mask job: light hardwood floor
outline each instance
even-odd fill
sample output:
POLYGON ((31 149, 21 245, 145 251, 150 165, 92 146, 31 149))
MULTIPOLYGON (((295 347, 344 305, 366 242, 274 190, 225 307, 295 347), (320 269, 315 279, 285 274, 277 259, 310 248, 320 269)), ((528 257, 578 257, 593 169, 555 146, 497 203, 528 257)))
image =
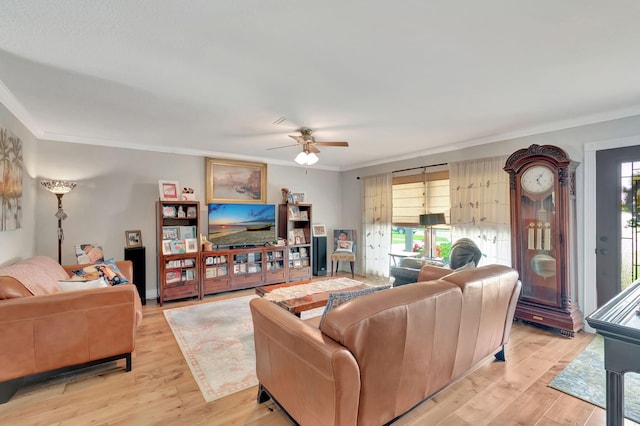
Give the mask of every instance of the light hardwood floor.
MULTIPOLYGON (((192 300, 165 304, 162 308, 150 300, 144 308, 144 320, 138 331, 132 371, 126 374, 123 361, 93 368, 60 378, 23 387, 9 402, 0 406, 0 425, 164 425, 292 425, 291 421, 270 401, 260 405, 256 402, 257 386, 210 403, 205 403, 162 312, 166 309, 251 294, 253 289, 208 297, 203 301, 192 300)), ((552 389, 546 385, 592 340, 593 335, 580 332, 572 340, 530 325, 516 322, 513 327, 505 363, 488 360, 477 369, 430 400, 422 403, 395 423, 401 425, 605 425, 605 410, 552 389)))

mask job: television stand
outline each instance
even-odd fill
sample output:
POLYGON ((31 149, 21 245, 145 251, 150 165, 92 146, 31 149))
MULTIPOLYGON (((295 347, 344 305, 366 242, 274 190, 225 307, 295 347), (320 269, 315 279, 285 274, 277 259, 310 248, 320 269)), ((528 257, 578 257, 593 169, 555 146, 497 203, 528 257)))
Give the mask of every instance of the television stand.
POLYGON ((289 269, 286 254, 287 246, 282 246, 271 246, 267 247, 259 246, 248 248, 232 248, 207 251, 201 252, 201 268, 202 272, 201 297, 222 292, 256 287, 271 284, 288 282, 289 269))

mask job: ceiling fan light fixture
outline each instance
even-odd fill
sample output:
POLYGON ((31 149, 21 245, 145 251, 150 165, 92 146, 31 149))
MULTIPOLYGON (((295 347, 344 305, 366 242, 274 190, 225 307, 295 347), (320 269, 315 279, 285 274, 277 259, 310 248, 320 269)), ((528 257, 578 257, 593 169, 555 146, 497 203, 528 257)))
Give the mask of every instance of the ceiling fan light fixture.
POLYGON ((302 165, 312 165, 319 161, 319 157, 314 153, 309 153, 307 150, 300 152, 296 157, 294 161, 299 164, 302 165))
POLYGON ((307 156, 307 163, 308 165, 312 165, 319 161, 319 157, 314 153, 309 153, 307 156))
POLYGON ((306 164, 307 162, 308 157, 306 153, 307 152, 301 151, 296 157, 294 161, 299 164, 302 165, 306 164))

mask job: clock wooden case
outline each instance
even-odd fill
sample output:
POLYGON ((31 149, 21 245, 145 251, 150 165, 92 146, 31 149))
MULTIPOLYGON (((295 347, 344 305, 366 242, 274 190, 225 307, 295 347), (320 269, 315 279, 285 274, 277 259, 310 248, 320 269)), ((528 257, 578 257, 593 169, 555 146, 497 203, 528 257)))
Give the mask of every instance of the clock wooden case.
POLYGON ((516 151, 507 159, 504 170, 510 174, 510 202, 513 267, 519 271, 523 289, 515 313, 515 318, 556 328, 565 336, 573 337, 575 333, 583 328, 583 316, 578 307, 577 298, 576 245, 576 209, 575 172, 578 163, 571 160, 563 150, 553 145, 535 145, 516 151))

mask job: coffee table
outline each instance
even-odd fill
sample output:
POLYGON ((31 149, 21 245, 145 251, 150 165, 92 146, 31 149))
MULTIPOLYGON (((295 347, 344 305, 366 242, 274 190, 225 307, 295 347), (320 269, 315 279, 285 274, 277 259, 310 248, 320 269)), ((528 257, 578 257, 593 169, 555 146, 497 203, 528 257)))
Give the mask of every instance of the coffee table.
MULTIPOLYGON (((273 302, 297 316, 300 316, 301 312, 324 306, 326 304, 331 293, 351 291, 368 288, 369 286, 363 284, 350 287, 326 291, 318 293, 313 293, 304 296, 273 302)), ((257 295, 263 297, 268 293, 276 289, 289 287, 311 283, 310 279, 309 280, 294 282, 270 285, 256 288, 255 291, 257 295)))

